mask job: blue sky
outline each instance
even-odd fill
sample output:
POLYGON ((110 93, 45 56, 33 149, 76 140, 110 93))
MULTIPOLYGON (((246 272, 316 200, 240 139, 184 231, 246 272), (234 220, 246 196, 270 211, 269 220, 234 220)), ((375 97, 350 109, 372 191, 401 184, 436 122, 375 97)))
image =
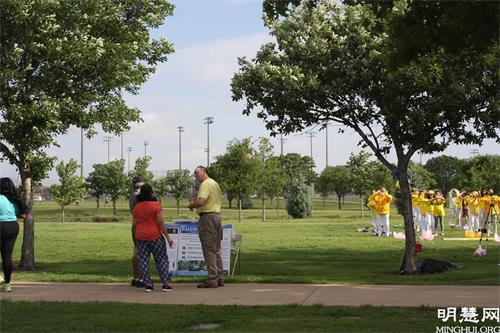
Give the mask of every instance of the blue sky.
MULTIPOLYGON (((230 81, 237 68, 237 58, 243 56, 253 58, 261 44, 272 40, 262 22, 262 1, 252 0, 172 0, 176 7, 173 17, 168 17, 164 25, 151 35, 156 38, 162 36, 173 42, 176 52, 170 55, 167 62, 159 65, 157 71, 136 96, 126 96, 127 104, 141 109, 144 122, 132 125, 132 129, 124 135, 124 158, 128 159, 126 148, 131 147, 131 168, 136 158, 144 155, 144 141, 148 140, 147 153, 152 157, 151 170, 160 175, 166 170, 177 169, 179 161, 177 126, 184 126, 186 130, 182 134, 182 167, 192 169, 196 166, 206 164, 206 126, 202 123, 205 117, 212 116, 216 119, 210 129, 211 162, 215 156, 224 153, 227 142, 235 138, 242 139, 250 136, 255 139, 262 136, 269 137, 264 124, 253 115, 248 117, 241 114, 242 104, 231 102, 230 81)), ((331 128, 328 137, 328 165, 345 164, 351 152, 359 152, 358 136, 348 129, 344 134, 336 134, 336 128, 331 128)), ((80 162, 80 131, 73 128, 65 135, 58 138, 59 148, 52 148, 47 151, 65 162, 72 158, 80 162)), ((107 159, 107 145, 102 141, 106 134, 101 132, 93 138, 84 142, 84 175, 89 174, 94 163, 105 163, 107 159)), ((452 146, 444 153, 462 158, 469 157, 471 149, 477 149, 480 154, 499 153, 498 145, 490 140, 482 146, 452 146)), ((304 155, 310 155, 310 139, 304 134, 289 135, 284 145, 284 153, 295 152, 304 155)), ((313 155, 319 172, 326 166, 326 138, 324 132, 319 132, 313 140, 313 155)), ((121 157, 120 137, 115 137, 110 144, 110 155, 113 160, 121 157)), ((15 168, 0 162, 0 174, 18 180, 15 168)), ((53 170, 45 184, 57 182, 57 176, 53 170)), ((279 138, 270 138, 275 147, 275 153, 279 154, 279 138)), ((432 156, 423 156, 423 162, 432 156)), ((417 155, 414 160, 420 160, 417 155)))

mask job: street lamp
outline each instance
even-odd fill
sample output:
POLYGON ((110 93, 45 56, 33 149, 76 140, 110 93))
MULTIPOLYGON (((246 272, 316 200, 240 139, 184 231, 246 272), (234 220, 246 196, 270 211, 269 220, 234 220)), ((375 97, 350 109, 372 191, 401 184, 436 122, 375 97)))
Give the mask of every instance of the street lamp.
POLYGON ((81 153, 80 174, 81 178, 83 178, 84 172, 84 164, 83 160, 84 156, 84 144, 83 146, 84 138, 84 131, 82 127, 81 129, 81 153))
POLYGON ((113 137, 111 136, 104 136, 103 142, 107 142, 107 161, 109 164, 110 160, 110 143, 113 139, 113 137))
POLYGON ((212 116, 204 118, 204 124, 208 125, 207 126, 207 146, 206 150, 207 154, 207 168, 210 164, 210 145, 209 130, 210 124, 213 124, 214 122, 214 117, 210 117, 212 116))
POLYGON ((120 135, 121 143, 121 160, 125 159, 124 158, 123 143, 123 134, 120 135))
POLYGON ((149 144, 149 141, 144 141, 143 146, 144 144, 144 156, 146 159, 147 155, 146 148, 149 144))
POLYGON ((177 126, 177 127, 179 134, 179 170, 181 170, 181 134, 184 130, 184 127, 182 126, 177 126))
POLYGON ((283 138, 283 135, 281 131, 280 134, 280 154, 282 157, 283 153, 283 148, 284 144, 286 141, 287 140, 283 138))
POLYGON ((128 155, 128 168, 127 172, 129 175, 130 171, 130 154, 132 150, 132 147, 128 147, 127 149, 128 155))
POLYGON ((315 136, 315 132, 309 132, 307 136, 310 138, 310 151, 311 165, 311 169, 312 171, 313 159, 312 149, 313 147, 313 140, 312 140, 315 136))

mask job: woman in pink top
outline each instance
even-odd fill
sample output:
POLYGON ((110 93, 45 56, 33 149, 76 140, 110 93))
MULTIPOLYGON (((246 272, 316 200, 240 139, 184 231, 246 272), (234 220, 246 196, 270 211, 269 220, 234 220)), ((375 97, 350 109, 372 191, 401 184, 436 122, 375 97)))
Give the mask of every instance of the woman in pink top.
POLYGON ((140 193, 137 197, 137 203, 133 211, 133 222, 135 226, 135 235, 137 244, 139 267, 145 286, 145 291, 150 293, 153 289, 153 284, 151 280, 149 267, 151 254, 153 254, 156 268, 161 278, 163 284, 162 291, 173 291, 173 288, 169 285, 170 281, 169 266, 165 239, 168 242, 169 246, 173 246, 173 241, 167 232, 164 224, 161 205, 153 195, 152 187, 148 184, 141 185, 140 193))

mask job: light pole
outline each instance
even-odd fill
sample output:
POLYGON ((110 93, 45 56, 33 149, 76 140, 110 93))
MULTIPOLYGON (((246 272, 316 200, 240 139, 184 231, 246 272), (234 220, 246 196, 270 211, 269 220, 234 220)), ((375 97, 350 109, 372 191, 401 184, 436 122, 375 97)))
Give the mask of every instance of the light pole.
POLYGON ((182 126, 177 126, 177 127, 179 134, 179 170, 181 170, 181 134, 184 130, 184 127, 182 126))
POLYGON ((123 144, 123 134, 120 135, 121 141, 121 158, 123 161, 124 157, 123 144))
POLYGON ((326 145, 326 158, 325 160, 326 166, 327 168, 329 164, 328 163, 328 121, 326 124, 325 132, 326 142, 325 147, 326 145))
POLYGON ((103 142, 107 142, 107 161, 109 164, 110 160, 110 143, 113 139, 113 137, 111 136, 104 136, 103 142))
POLYGON ((83 178, 84 170, 84 164, 83 160, 84 156, 84 147, 83 143, 84 139, 84 131, 82 127, 81 132, 81 155, 80 172, 81 170, 80 174, 81 178, 83 178))
POLYGON ((212 116, 204 118, 204 124, 208 125, 207 126, 207 146, 206 150, 207 154, 207 167, 211 166, 210 165, 210 143, 209 130, 210 124, 213 124, 214 122, 214 117, 210 117, 212 116))
POLYGON ((144 144, 144 155, 145 159, 147 157, 147 153, 146 148, 149 144, 149 141, 144 141, 143 146, 144 144))
POLYGON ((283 135, 281 131, 280 134, 280 154, 282 157, 283 153, 283 148, 284 144, 286 141, 287 140, 283 138, 283 135))
POLYGON ((130 154, 132 150, 132 147, 128 147, 127 149, 128 155, 128 168, 127 172, 129 175, 130 171, 130 154))
POLYGON ((315 136, 315 132, 309 132, 307 136, 310 138, 310 151, 311 165, 311 169, 312 171, 313 159, 312 149, 313 147, 313 140, 312 140, 315 136))

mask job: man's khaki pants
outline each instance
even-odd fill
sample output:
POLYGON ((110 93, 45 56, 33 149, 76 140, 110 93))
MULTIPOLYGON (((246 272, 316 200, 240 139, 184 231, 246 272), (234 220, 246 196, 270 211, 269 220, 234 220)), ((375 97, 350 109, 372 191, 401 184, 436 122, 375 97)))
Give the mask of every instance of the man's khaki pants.
POLYGON ((219 280, 223 281, 224 277, 222 262, 221 252, 222 228, 220 214, 214 213, 207 213, 202 215, 201 213, 198 224, 199 236, 208 272, 208 282, 216 282, 219 280))

